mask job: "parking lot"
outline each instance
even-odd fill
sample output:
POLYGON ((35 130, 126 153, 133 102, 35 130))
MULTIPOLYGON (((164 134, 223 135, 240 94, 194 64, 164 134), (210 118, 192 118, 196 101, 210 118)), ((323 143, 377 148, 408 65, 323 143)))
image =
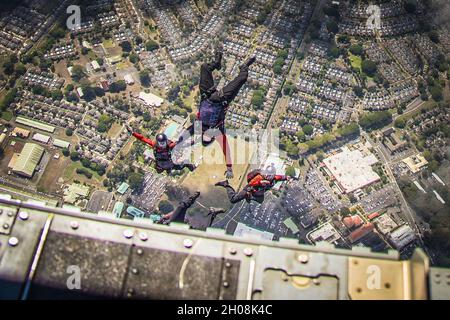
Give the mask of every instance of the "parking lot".
POLYGON ((306 188, 311 194, 325 209, 331 213, 338 211, 342 206, 341 202, 337 200, 330 189, 326 186, 324 184, 318 173, 314 170, 310 170, 307 174, 305 184, 306 188))

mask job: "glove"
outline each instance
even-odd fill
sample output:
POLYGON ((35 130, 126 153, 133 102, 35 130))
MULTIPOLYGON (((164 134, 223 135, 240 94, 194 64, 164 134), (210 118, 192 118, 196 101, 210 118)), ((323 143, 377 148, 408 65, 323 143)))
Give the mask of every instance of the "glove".
POLYGON ((228 167, 225 173, 225 177, 228 179, 232 179, 234 176, 233 171, 231 167, 228 167))

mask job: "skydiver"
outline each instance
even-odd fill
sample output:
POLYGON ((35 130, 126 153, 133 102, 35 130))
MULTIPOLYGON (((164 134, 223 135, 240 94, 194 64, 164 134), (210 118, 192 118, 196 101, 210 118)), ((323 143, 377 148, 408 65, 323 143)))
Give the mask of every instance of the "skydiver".
POLYGON ((126 124, 126 128, 128 132, 141 141, 149 145, 153 150, 156 163, 156 167, 155 168, 158 173, 162 173, 164 171, 170 172, 172 170, 181 170, 187 168, 192 172, 196 167, 195 165, 187 163, 175 164, 172 159, 172 151, 175 147, 178 144, 168 139, 164 133, 161 133, 156 136, 156 141, 145 137, 141 134, 134 132, 130 126, 126 124))
MULTIPOLYGON (((233 178, 233 172, 230 151, 225 130, 225 119, 228 106, 232 102, 248 79, 248 68, 256 61, 256 57, 251 57, 239 67, 240 71, 237 77, 224 86, 223 88, 218 90, 214 82, 213 73, 214 70, 220 70, 222 66, 223 49, 221 46, 216 49, 215 58, 213 63, 204 63, 201 67, 199 86, 200 90, 200 102, 199 109, 197 113, 197 119, 202 125, 202 143, 205 147, 214 141, 216 136, 222 136, 222 139, 218 139, 225 157, 227 169, 225 173, 227 179, 233 178), (205 135, 208 130, 209 132, 205 135)), ((194 134, 195 126, 195 122, 187 130, 192 137, 194 134)), ((185 138, 182 136, 180 142, 185 138)))
MULTIPOLYGON (((188 197, 185 201, 181 201, 176 209, 171 212, 167 214, 162 216, 160 220, 156 223, 163 224, 167 225, 173 222, 185 223, 185 217, 188 209, 195 203, 197 198, 200 196, 200 192, 196 191, 192 196, 188 197)), ((211 207, 208 211, 208 215, 209 221, 207 227, 211 226, 216 215, 224 212, 224 210, 220 208, 215 208, 211 207)))
POLYGON ((266 192, 272 189, 276 182, 283 181, 289 181, 293 179, 292 177, 284 175, 269 174, 263 173, 258 169, 248 172, 247 179, 248 184, 239 192, 236 192, 234 188, 229 184, 228 180, 218 182, 214 185, 217 186, 223 187, 226 189, 230 202, 234 204, 243 200, 246 200, 247 202, 254 201, 261 203, 264 201, 264 196, 266 192))

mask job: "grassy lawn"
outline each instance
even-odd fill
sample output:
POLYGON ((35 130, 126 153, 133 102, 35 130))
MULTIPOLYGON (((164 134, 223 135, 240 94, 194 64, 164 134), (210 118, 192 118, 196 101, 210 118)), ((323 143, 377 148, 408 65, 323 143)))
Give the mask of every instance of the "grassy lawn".
POLYGON ((14 117, 13 116, 12 112, 8 111, 4 111, 6 112, 2 112, 1 118, 7 121, 12 121, 10 120, 14 117))
POLYGON ((107 39, 109 40, 104 40, 103 42, 103 46, 106 48, 113 48, 115 46, 112 39, 107 39))
POLYGON ((107 134, 107 137, 110 138, 117 138, 117 137, 120 132, 122 128, 122 125, 118 124, 119 123, 114 122, 111 127, 107 134))
POLYGON ((83 167, 83 166, 79 161, 75 162, 71 161, 64 171, 63 175, 62 176, 65 181, 71 180, 72 179, 76 179, 80 181, 88 181, 95 180, 100 183, 101 178, 98 174, 98 173, 93 171, 90 169, 83 167), (77 174, 75 170, 79 168, 83 168, 87 170, 93 174, 91 175, 93 175, 91 179, 85 178, 87 177, 81 174, 77 174))
POLYGON ((350 61, 352 66, 352 67, 356 68, 361 71, 361 65, 362 61, 361 57, 354 55, 350 52, 348 52, 350 61))
POLYGON ((122 61, 118 63, 117 63, 116 67, 118 71, 119 70, 124 69, 128 67, 128 65, 126 61, 122 61))
POLYGON ((90 50, 89 50, 87 55, 90 60, 96 60, 98 58, 94 51, 90 50))
POLYGON ((190 92, 190 94, 182 99, 185 104, 185 105, 189 106, 194 110, 196 110, 196 102, 195 97, 198 91, 198 87, 194 87, 196 88, 190 92))

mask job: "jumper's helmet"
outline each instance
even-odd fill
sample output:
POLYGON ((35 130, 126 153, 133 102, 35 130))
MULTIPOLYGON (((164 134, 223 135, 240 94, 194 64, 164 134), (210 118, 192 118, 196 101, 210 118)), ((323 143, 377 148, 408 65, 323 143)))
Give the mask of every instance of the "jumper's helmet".
POLYGON ((167 137, 163 132, 162 134, 158 134, 156 137, 156 142, 158 147, 162 147, 163 148, 167 146, 167 141, 168 141, 167 137))

